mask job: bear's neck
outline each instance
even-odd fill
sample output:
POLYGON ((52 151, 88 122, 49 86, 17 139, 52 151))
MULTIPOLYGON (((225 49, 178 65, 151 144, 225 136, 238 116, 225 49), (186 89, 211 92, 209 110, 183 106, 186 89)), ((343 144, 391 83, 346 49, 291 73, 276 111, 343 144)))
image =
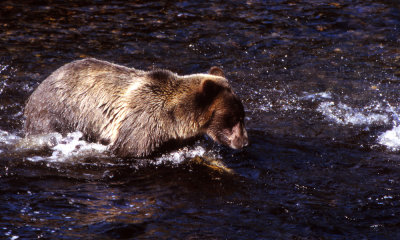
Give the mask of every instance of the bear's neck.
MULTIPOLYGON (((134 91, 130 97, 131 101, 130 105, 139 116, 147 115, 148 122, 145 128, 154 129, 151 134, 159 134, 169 139, 181 139, 196 136, 199 132, 201 127, 200 114, 194 105, 196 83, 177 79, 173 81, 158 82, 146 84, 140 91, 134 91)), ((153 136, 156 138, 161 136, 153 136)))

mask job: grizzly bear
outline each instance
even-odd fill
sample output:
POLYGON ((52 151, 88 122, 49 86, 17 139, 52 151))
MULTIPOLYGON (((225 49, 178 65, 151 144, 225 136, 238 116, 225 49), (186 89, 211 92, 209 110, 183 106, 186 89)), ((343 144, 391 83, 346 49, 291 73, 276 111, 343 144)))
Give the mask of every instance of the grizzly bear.
POLYGON ((180 76, 168 70, 161 70, 143 71, 91 58, 71 62, 61 67, 44 80, 37 88, 28 99, 24 113, 26 118, 24 127, 26 136, 54 132, 66 133, 79 130, 84 134, 86 140, 109 144, 111 151, 119 156, 143 157, 153 153, 168 142, 188 139, 205 134, 209 136, 215 141, 235 149, 242 148, 248 144, 248 137, 244 125, 244 108, 239 98, 235 95, 222 70, 217 67, 212 67, 208 74, 196 74, 180 76))

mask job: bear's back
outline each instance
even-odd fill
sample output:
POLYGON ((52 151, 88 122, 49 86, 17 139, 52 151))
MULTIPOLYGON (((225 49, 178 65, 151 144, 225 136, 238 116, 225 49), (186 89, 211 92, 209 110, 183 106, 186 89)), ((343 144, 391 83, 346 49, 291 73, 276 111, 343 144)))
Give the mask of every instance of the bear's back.
POLYGON ((83 59, 66 64, 58 69, 42 82, 30 97, 27 102, 25 110, 26 121, 25 126, 26 135, 47 133, 55 131, 61 132, 65 132, 77 130, 82 131, 90 140, 104 140, 105 142, 112 141, 115 137, 115 130, 118 126, 118 122, 125 116, 124 112, 127 104, 126 98, 127 92, 131 91, 143 85, 146 72, 95 59, 83 59), (114 122, 110 126, 109 122, 114 122))

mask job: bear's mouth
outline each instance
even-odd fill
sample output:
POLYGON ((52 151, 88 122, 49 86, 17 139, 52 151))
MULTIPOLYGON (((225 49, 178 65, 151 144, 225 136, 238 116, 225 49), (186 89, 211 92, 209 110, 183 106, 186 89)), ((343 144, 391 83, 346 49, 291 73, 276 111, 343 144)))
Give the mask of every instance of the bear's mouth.
POLYGON ((220 132, 216 135, 210 134, 209 135, 214 141, 218 143, 229 147, 233 149, 240 149, 244 147, 248 146, 248 140, 247 131, 243 128, 240 133, 242 134, 239 134, 238 134, 234 127, 233 129, 225 129, 220 132))

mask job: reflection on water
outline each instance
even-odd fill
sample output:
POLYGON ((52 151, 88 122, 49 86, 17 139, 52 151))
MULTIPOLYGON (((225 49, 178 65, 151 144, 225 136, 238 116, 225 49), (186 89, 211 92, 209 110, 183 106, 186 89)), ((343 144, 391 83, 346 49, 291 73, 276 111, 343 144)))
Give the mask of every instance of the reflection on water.
POLYGON ((7 1, 0 1, 0 235, 8 239, 48 238, 53 239, 99 238, 104 239, 132 238, 151 239, 399 239, 400 189, 399 149, 400 141, 399 127, 400 37, 400 12, 397 1, 343 1, 314 0, 310 1, 166 1, 69 1, 7 1), (251 146, 241 151, 234 151, 217 145, 206 139, 200 139, 192 145, 149 159, 120 159, 108 154, 106 146, 82 141, 78 132, 65 137, 57 134, 24 139, 22 129, 24 104, 28 97, 41 81, 62 64, 85 57, 94 57, 141 69, 166 68, 181 74, 204 72, 214 65, 222 66, 245 106, 251 146))

